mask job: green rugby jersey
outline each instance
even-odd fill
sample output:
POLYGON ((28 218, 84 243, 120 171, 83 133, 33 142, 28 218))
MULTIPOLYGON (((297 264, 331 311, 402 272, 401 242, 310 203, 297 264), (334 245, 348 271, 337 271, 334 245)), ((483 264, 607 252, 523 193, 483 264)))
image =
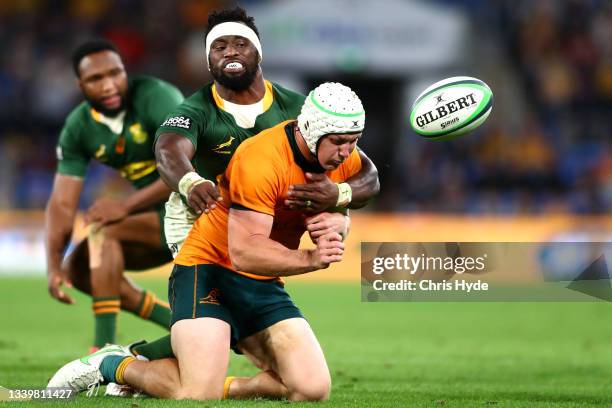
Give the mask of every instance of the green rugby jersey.
POLYGON ((248 138, 285 120, 296 119, 301 110, 305 96, 289 90, 269 81, 265 81, 266 91, 263 101, 264 112, 257 116, 254 127, 248 128, 240 127, 236 122, 233 115, 225 111, 223 107, 224 102, 219 96, 213 84, 209 84, 188 98, 176 109, 170 113, 157 131, 156 138, 163 133, 178 133, 188 138, 196 148, 196 152, 192 162, 199 175, 211 180, 215 180, 216 176, 224 172, 233 154, 239 145, 248 138))
POLYGON ((153 146, 155 132, 168 113, 174 110, 183 100, 183 96, 177 88, 170 84, 157 78, 140 76, 129 78, 127 102, 122 129, 119 125, 115 132, 105 123, 109 120, 94 109, 85 101, 73 110, 67 118, 59 138, 57 149, 57 173, 84 178, 90 160, 94 159, 117 170, 137 188, 141 188, 160 178, 156 168, 153 146))

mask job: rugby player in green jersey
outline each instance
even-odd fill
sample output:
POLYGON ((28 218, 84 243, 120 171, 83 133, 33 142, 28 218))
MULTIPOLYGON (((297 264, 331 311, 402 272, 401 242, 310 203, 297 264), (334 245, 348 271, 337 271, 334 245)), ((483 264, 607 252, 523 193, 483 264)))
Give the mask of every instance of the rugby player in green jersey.
POLYGON ((172 259, 165 242, 162 223, 164 204, 170 191, 157 172, 153 150, 153 143, 155 132, 168 113, 176 108, 183 100, 181 92, 169 83, 150 77, 128 77, 118 52, 113 44, 104 40, 94 40, 82 44, 73 54, 73 64, 77 82, 86 100, 70 113, 61 132, 57 148, 57 170, 51 195, 46 208, 46 240, 48 287, 51 296, 64 303, 73 304, 73 299, 61 289, 63 284, 74 287, 92 296, 95 319, 95 334, 93 349, 115 342, 116 320, 120 308, 168 328, 170 313, 167 303, 158 301, 154 295, 135 286, 123 273, 124 269, 141 270, 163 265, 172 259), (88 235, 66 258, 62 259, 70 239, 87 168, 92 159, 115 169, 135 187, 135 192, 121 200, 100 198, 85 212, 85 220, 88 225, 88 235))
MULTIPOLYGON (((178 251, 197 214, 214 209, 216 200, 220 198, 215 178, 224 171, 238 145, 248 138, 285 120, 296 119, 306 97, 264 79, 260 65, 262 54, 254 19, 246 15, 245 9, 238 8, 210 13, 206 35, 206 49, 208 65, 214 81, 188 98, 166 118, 157 131, 155 149, 161 176, 174 191, 166 207, 166 238, 174 253, 178 251), (222 28, 212 38, 209 34, 217 26, 231 23, 240 33, 232 33, 232 29, 222 28)), ((363 169, 346 183, 336 184, 323 175, 308 173, 310 184, 293 186, 286 204, 295 209, 305 208, 314 213, 335 207, 361 208, 379 191, 378 174, 374 165, 364 153, 360 152, 363 169)))
MULTIPOLYGON (((233 9, 211 12, 205 37, 208 66, 214 81, 192 95, 168 115, 157 131, 155 149, 161 176, 174 191, 166 205, 165 224, 164 228, 168 245, 175 257, 198 214, 214 209, 215 203, 220 197, 216 182, 216 176, 222 174, 236 149, 245 140, 283 121, 297 118, 306 97, 264 79, 260 65, 262 52, 254 19, 248 16, 243 8, 237 7, 233 9), (216 26, 229 23, 241 32, 237 35, 223 35, 226 29, 209 35, 216 26)), ((361 208, 379 192, 378 172, 372 161, 360 150, 362 170, 344 183, 336 184, 323 174, 308 173, 310 184, 294 185, 286 202, 291 209, 306 209, 314 214, 335 207, 361 208)), ((172 356, 169 335, 161 339, 134 347, 133 351, 150 359, 172 356)), ((324 226, 331 224, 331 219, 318 224, 324 226)))

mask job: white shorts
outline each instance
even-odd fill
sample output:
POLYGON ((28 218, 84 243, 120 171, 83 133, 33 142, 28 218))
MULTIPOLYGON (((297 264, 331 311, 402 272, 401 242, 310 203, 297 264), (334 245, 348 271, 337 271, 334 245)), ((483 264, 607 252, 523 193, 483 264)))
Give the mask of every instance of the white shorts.
POLYGON ((168 200, 165 205, 165 212, 164 225, 166 242, 172 254, 174 259, 180 250, 193 224, 199 216, 189 208, 181 199, 180 193, 172 192, 168 200))

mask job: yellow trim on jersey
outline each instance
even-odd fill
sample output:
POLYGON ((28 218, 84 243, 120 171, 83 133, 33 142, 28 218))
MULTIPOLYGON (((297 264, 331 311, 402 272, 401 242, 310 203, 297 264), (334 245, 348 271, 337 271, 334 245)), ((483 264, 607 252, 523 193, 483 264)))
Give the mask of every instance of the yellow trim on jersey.
POLYGON ((268 81, 266 79, 265 84, 266 90, 264 95, 263 102, 263 112, 265 112, 269 109, 272 104, 274 99, 273 95, 273 91, 272 84, 268 81))
POLYGON ((102 122, 102 114, 94 109, 95 108, 91 108, 90 111, 91 114, 93 118, 96 122, 102 122))
MULTIPOLYGON (((274 100, 274 96, 273 87, 271 82, 265 79, 265 93, 263 99, 262 98, 263 104, 263 112, 266 112, 271 106, 274 100)), ((214 101, 218 108, 225 110, 224 105, 224 101, 217 92, 215 83, 213 84, 211 90, 212 88, 212 93, 214 101)))
POLYGON ((212 92, 213 98, 217 107, 223 110, 224 110, 224 102, 222 98, 219 95, 216 89, 216 85, 214 84, 213 83, 211 90, 212 88, 212 92))
POLYGON ((121 176, 131 181, 137 180, 155 171, 156 169, 156 165, 155 160, 149 160, 145 161, 137 162, 130 163, 122 167, 120 171, 121 176))

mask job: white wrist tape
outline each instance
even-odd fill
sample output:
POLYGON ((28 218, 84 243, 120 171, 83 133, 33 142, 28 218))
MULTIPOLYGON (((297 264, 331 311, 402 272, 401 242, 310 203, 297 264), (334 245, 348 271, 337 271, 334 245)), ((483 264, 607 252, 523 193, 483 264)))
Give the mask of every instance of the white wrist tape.
POLYGON ((192 171, 185 174, 181 179, 178 184, 179 193, 188 199, 189 194, 196 185, 206 182, 209 182, 214 185, 214 183, 210 180, 208 180, 202 177, 196 172, 192 171))
POLYGON ((338 195, 338 199, 336 205, 337 206, 345 207, 346 206, 351 202, 352 198, 352 189, 348 183, 339 183, 338 185, 337 183, 339 193, 338 195))

